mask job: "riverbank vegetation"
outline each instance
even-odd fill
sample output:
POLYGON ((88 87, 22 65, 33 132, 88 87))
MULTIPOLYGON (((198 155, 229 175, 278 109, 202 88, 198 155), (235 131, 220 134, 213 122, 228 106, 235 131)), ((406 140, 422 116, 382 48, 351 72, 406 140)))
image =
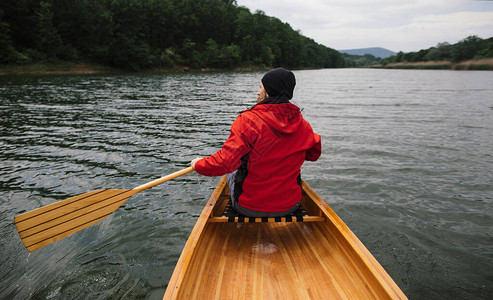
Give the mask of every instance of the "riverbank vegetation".
POLYGON ((283 66, 290 68, 319 68, 344 67, 344 60, 339 52, 315 42, 279 19, 265 15, 262 11, 251 12, 247 8, 238 6, 235 0, 62 0, 1 0, 0 5, 0 64, 5 66, 44 65, 60 62, 71 62, 73 67, 83 62, 103 66, 134 70, 165 69, 236 69, 240 68, 283 66))
POLYGON ((415 52, 404 53, 400 52, 393 56, 381 60, 381 66, 387 68, 425 69, 444 69, 467 70, 493 70, 493 37, 486 39, 482 39, 476 36, 470 36, 453 45, 446 42, 440 43, 435 47, 415 52))
MULTIPOLYGON (((411 62, 403 62, 387 64, 386 63, 385 68, 392 69, 417 69, 440 70, 493 70, 493 58, 484 58, 480 59, 475 59, 463 61, 455 63, 451 61, 433 61, 411 62)), ((376 65, 378 66, 372 66, 377 68, 382 66, 376 65)))
POLYGON ((381 58, 376 57, 373 55, 369 54, 359 55, 355 55, 344 53, 342 53, 345 63, 345 67, 350 68, 362 68, 380 64, 381 62, 381 58))
POLYGON ((486 39, 482 39, 476 36, 470 36, 455 44, 450 44, 446 42, 440 43, 435 47, 414 52, 405 53, 401 51, 395 55, 385 58, 378 58, 372 55, 368 54, 361 56, 355 55, 343 54, 346 67, 364 67, 383 68, 406 69, 439 69, 462 70, 493 70, 493 37, 486 39))

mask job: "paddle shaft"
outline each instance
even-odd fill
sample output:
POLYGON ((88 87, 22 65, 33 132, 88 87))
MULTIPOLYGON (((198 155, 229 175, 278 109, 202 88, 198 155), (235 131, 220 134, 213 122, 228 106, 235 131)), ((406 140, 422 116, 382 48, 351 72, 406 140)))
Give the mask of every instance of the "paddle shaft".
POLYGON ((189 167, 173 173, 160 178, 147 183, 139 186, 132 189, 136 193, 155 186, 165 182, 181 176, 191 172, 194 171, 194 167, 189 167))

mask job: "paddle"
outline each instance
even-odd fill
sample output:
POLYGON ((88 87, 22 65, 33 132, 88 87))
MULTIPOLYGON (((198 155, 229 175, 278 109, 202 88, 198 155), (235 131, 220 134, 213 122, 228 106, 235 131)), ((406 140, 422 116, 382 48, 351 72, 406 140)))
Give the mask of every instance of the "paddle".
POLYGON ((132 196, 139 192, 183 175, 193 171, 193 167, 189 167, 129 190, 121 189, 114 189, 98 190, 86 193, 39 208, 15 217, 15 223, 18 232, 26 249, 31 252, 64 238, 85 228, 100 221, 112 213, 132 196))

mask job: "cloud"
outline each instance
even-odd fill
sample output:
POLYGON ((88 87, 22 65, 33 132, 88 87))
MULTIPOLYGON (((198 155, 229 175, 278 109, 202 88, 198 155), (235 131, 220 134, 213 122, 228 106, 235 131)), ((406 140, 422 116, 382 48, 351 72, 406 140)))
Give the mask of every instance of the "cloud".
POLYGON ((287 0, 283 1, 269 0, 238 0, 238 5, 243 5, 254 11, 260 8, 268 15, 277 17, 305 35, 312 38, 318 42, 333 48, 340 49, 360 48, 378 46, 384 47, 396 51, 415 51, 434 46, 438 43, 446 41, 454 43, 470 35, 477 35, 483 38, 491 37, 493 32, 493 1, 438 0, 434 1, 424 0, 377 0, 373 1, 361 0, 347 0, 343 1, 329 0, 287 0))

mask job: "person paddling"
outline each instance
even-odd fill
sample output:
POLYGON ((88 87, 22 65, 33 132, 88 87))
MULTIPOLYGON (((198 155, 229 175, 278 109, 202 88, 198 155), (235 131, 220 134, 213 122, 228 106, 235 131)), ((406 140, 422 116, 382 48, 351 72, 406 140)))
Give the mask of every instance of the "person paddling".
POLYGON ((321 137, 315 133, 309 123, 302 116, 299 108, 291 102, 296 81, 294 74, 290 71, 283 68, 277 68, 266 73, 261 80, 256 104, 251 108, 240 113, 231 126, 231 133, 221 149, 211 156, 192 160, 191 164, 197 173, 207 176, 219 176, 226 175, 231 194, 232 206, 238 213, 250 217, 279 217, 288 215, 298 209, 302 194, 300 170, 305 160, 315 161, 321 156, 321 137))

